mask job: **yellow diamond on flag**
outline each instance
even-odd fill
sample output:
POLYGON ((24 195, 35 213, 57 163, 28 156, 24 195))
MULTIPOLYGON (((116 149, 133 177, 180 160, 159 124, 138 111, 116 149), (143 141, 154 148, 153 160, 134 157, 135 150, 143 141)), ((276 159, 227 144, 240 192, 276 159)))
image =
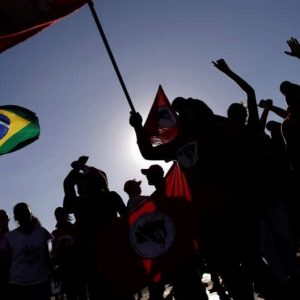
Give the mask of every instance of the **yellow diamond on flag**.
POLYGON ((29 144, 38 139, 40 132, 39 121, 35 113, 31 111, 26 108, 14 105, 8 105, 4 106, 0 106, 0 155, 15 151, 29 144))
POLYGON ((7 134, 1 139, 0 137, 0 147, 8 140, 14 135, 28 125, 31 122, 12 112, 7 111, 0 109, 0 115, 3 115, 7 117, 10 121, 10 122, 7 134))

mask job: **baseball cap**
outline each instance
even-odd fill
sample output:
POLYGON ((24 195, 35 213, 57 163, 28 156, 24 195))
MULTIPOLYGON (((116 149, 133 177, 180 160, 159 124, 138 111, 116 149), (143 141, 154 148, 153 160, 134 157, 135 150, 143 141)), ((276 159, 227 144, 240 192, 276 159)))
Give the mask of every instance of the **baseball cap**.
POLYGON ((133 188, 137 188, 135 187, 140 186, 141 182, 142 181, 138 181, 135 179, 131 180, 129 180, 125 182, 124 186, 124 190, 125 192, 129 191, 133 188))
POLYGON ((147 169, 141 169, 141 173, 146 176, 150 174, 163 176, 164 175, 164 171, 162 167, 160 165, 154 164, 156 165, 152 165, 147 169))

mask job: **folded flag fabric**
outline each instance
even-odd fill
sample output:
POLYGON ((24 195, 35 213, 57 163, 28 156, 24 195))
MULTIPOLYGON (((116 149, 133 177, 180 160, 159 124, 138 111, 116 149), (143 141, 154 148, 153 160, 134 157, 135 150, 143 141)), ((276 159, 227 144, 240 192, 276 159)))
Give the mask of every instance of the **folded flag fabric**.
POLYGON ((180 129, 177 115, 173 109, 161 85, 160 84, 157 93, 151 108, 144 125, 144 128, 148 135, 153 146, 155 146, 169 142, 173 139, 180 133, 180 129))
POLYGON ((23 107, 18 106, 14 105, 7 105, 5 106, 0 106, 0 155, 1 155, 15 151, 35 141, 39 137, 40 131, 39 121, 35 113, 23 107))
POLYGON ((78 9, 85 4, 88 0, 26 0, 28 1, 20 0, 0 0, 0 53, 34 35, 43 29, 55 23, 60 19, 78 9))

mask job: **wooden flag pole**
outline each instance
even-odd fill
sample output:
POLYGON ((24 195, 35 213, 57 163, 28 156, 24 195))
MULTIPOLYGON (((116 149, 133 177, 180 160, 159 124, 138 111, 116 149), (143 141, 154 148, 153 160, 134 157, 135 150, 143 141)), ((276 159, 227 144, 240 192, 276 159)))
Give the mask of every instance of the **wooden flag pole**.
POLYGON ((101 36, 107 51, 113 65, 113 66, 118 78, 124 92, 127 100, 130 107, 133 112, 136 112, 129 94, 125 85, 124 81, 117 65, 110 47, 99 19, 94 7, 94 4, 92 0, 88 0, 87 2, 96 24, 99 32, 101 36))

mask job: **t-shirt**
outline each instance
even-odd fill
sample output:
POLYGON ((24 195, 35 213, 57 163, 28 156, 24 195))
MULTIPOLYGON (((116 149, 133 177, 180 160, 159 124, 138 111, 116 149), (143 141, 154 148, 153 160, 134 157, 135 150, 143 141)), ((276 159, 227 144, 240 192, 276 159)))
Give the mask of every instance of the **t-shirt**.
POLYGON ((49 257, 48 244, 52 237, 52 236, 44 227, 37 225, 30 234, 25 234, 17 229, 11 231, 5 235, 0 245, 0 250, 7 252, 10 258, 9 281, 10 284, 27 285, 33 285, 47 281, 49 277, 49 257))

